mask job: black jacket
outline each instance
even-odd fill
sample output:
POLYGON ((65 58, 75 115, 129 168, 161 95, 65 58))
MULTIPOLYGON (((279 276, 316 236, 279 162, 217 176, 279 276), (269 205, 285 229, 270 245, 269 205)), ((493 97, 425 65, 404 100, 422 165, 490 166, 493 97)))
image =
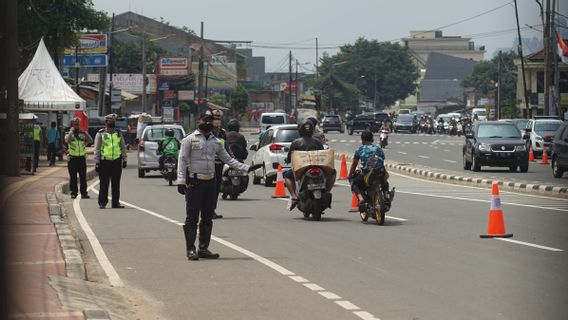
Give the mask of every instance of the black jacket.
POLYGON ((247 146, 247 142, 245 138, 241 133, 234 131, 229 131, 226 135, 226 142, 236 159, 241 160, 245 160, 248 155, 247 146))
POLYGON ((286 159, 286 163, 291 163, 291 157, 292 151, 296 150, 301 151, 306 151, 323 150, 324 148, 323 144, 318 140, 311 137, 301 137, 294 140, 291 144, 289 152, 286 159))

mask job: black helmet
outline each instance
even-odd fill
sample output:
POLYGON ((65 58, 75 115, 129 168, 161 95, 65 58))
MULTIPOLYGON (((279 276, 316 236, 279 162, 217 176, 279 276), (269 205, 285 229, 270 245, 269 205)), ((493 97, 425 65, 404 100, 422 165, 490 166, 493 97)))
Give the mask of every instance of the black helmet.
POLYGON ((313 123, 314 127, 317 126, 318 122, 317 118, 313 117, 310 117, 306 119, 310 121, 313 123))
POLYGON ((165 132, 165 135, 170 137, 174 137, 174 133, 175 134, 173 129, 171 128, 167 128, 165 132))
POLYGON ((372 142, 374 141, 374 137, 372 132, 368 130, 366 130, 361 133, 361 140, 367 142, 372 142))
POLYGON ((235 119, 232 119, 228 122, 227 127, 228 131, 232 131, 237 132, 240 130, 240 125, 239 121, 235 119))
POLYGON ((308 119, 302 122, 298 125, 298 131, 301 137, 302 136, 312 136, 314 132, 314 126, 313 122, 308 119))

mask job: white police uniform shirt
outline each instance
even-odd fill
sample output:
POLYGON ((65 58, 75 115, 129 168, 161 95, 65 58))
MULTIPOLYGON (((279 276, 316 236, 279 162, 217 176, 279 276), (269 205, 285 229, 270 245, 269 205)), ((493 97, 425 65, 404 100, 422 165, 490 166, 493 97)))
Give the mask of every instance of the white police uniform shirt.
POLYGON ((188 172, 190 177, 196 177, 203 180, 212 180, 215 176, 215 158, 216 156, 231 167, 239 170, 248 171, 250 166, 240 162, 233 158, 227 153, 220 140, 211 133, 208 137, 202 135, 198 129, 191 134, 185 137, 181 142, 178 163, 177 184, 186 184, 186 172, 188 172))

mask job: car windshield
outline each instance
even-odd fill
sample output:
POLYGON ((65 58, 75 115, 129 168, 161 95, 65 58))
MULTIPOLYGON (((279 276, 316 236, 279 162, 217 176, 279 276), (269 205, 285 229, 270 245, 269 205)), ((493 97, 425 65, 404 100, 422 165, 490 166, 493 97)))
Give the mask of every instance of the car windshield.
POLYGON ((276 134, 274 138, 274 142, 278 142, 282 143, 291 142, 296 139, 300 137, 297 129, 293 128, 289 128, 291 129, 280 129, 276 131, 276 134))
POLYGON ((327 116, 324 118, 324 122, 337 122, 339 121, 339 117, 337 116, 327 116))
MULTIPOLYGON (((161 141, 165 136, 165 132, 167 128, 168 127, 160 126, 153 126, 146 130, 146 132, 144 138, 145 141, 161 141)), ((174 131, 174 137, 180 141, 183 139, 183 131, 179 128, 174 128, 176 127, 172 128, 174 131)))
POLYGON ((516 127, 520 130, 524 130, 526 127, 526 125, 528 121, 528 119, 524 120, 519 120, 515 122, 516 127))
POLYGON ((263 115, 262 118, 262 123, 267 124, 284 124, 285 122, 284 116, 280 115, 263 115))
POLYGON ((398 122, 405 123, 409 123, 413 121, 414 117, 415 116, 409 116, 399 115, 398 119, 397 120, 398 122))
POLYGON ((386 114, 379 114, 375 115, 375 117, 376 120, 381 122, 390 120, 389 116, 386 114))
POLYGON ((486 111, 484 110, 477 110, 479 111, 475 111, 474 110, 473 115, 483 116, 486 116, 486 111))
POLYGON ((450 116, 440 116, 437 121, 440 121, 442 119, 445 121, 443 122, 447 122, 452 119, 451 118, 450 116))
POLYGON ((478 129, 477 136, 479 138, 521 138, 519 130, 513 125, 509 124, 496 124, 494 125, 480 125, 478 129))
POLYGON ((555 132, 559 127, 561 123, 557 122, 537 122, 535 125, 535 131, 550 131, 555 132))

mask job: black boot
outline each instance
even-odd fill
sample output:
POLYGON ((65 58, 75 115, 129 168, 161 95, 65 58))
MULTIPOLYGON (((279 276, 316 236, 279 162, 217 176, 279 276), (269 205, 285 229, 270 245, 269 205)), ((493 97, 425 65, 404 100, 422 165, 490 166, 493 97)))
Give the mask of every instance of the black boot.
POLYGON ((199 259, 198 255, 197 255, 195 246, 195 242, 197 231, 197 226, 192 226, 184 225, 183 227, 186 244, 186 253, 188 260, 192 260, 194 261, 199 259))
POLYGON ((200 223, 199 228, 200 232, 199 233, 199 248, 198 257, 206 259, 218 259, 220 254, 209 252, 208 248, 210 241, 212 230, 212 221, 206 222, 202 220, 200 223))

